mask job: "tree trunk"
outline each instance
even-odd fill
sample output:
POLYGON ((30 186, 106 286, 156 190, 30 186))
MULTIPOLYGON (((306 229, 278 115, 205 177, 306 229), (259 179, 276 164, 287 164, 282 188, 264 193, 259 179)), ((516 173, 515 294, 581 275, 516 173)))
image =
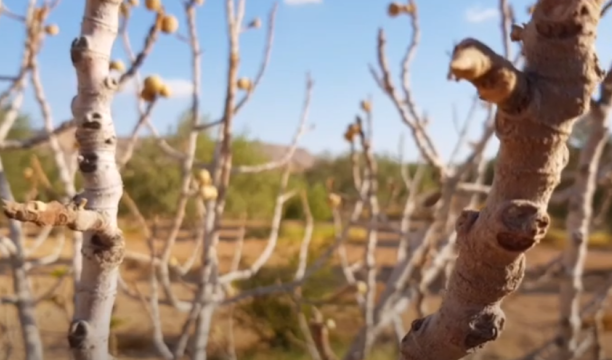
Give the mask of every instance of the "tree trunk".
POLYGON ((496 339, 504 328, 505 318, 500 306, 503 299, 519 287, 526 266, 524 253, 539 242, 545 234, 550 222, 547 209, 552 192, 559 182, 562 169, 567 165, 569 154, 566 143, 575 121, 587 109, 593 91, 603 75, 594 52, 594 41, 600 14, 601 1, 583 0, 541 0, 536 4, 531 21, 522 28, 514 26, 512 38, 523 41, 523 53, 526 60, 525 71, 518 71, 512 64, 475 39, 466 39, 455 47, 449 71, 457 80, 464 79, 474 84, 483 99, 497 105, 495 128, 500 144, 492 187, 483 211, 465 210, 456 223, 458 256, 442 305, 436 313, 414 321, 408 334, 402 339, 401 352, 403 360, 457 360, 482 347, 485 343, 496 339))
POLYGON ((77 126, 76 137, 79 148, 78 166, 84 181, 84 192, 78 196, 87 201, 86 208, 104 214, 106 223, 95 231, 89 230, 84 233, 82 250, 83 260, 81 278, 75 296, 75 311, 68 338, 73 356, 77 360, 109 360, 108 345, 110 321, 115 297, 120 264, 123 258, 124 244, 121 232, 117 227, 117 214, 119 201, 122 195, 122 181, 116 165, 115 153, 116 147, 116 136, 111 114, 111 104, 117 81, 109 77, 109 62, 111 51, 118 29, 118 17, 121 0, 87 0, 81 27, 81 35, 71 44, 71 58, 78 78, 78 93, 72 102, 71 108, 77 126))

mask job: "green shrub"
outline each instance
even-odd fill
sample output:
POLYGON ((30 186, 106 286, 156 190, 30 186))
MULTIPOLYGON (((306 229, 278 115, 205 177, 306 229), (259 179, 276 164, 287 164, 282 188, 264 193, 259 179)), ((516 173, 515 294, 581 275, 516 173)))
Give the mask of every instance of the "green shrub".
MULTIPOLYGON (((242 325, 256 332, 266 344, 272 347, 290 350, 294 344, 292 339, 303 338, 298 325, 294 302, 289 294, 278 293, 254 298, 238 305, 239 312, 243 314, 236 316, 242 325)), ((288 265, 269 267, 262 268, 253 278, 235 283, 237 288, 244 290, 270 285, 280 281, 284 283, 292 281, 297 267, 298 259, 297 254, 292 255, 288 265)), ((334 273, 331 266, 325 266, 310 277, 302 288, 302 293, 305 298, 312 299, 320 299, 336 290, 342 283, 343 279, 334 273)), ((312 246, 309 252, 309 260, 318 258, 326 246, 312 246)))

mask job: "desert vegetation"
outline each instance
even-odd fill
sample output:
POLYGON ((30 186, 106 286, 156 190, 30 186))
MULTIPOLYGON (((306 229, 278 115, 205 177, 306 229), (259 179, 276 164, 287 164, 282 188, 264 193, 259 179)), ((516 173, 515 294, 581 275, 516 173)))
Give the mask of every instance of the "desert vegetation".
POLYGON ((342 154, 313 156, 300 145, 304 137, 318 131, 312 113, 319 85, 316 72, 286 83, 303 91, 302 111, 294 115, 295 129, 284 146, 265 143, 237 130, 236 117, 253 101, 273 59, 279 4, 254 18, 247 17, 248 0, 223 0, 227 63, 219 118, 208 115, 202 102, 207 69, 202 42, 212 35, 198 29, 199 15, 212 5, 203 0, 179 0, 180 7, 166 5, 171 0, 86 0, 71 21, 81 24, 62 61, 72 64, 77 81, 69 107, 72 116, 59 123, 48 97, 57 85, 43 84, 41 53, 65 25, 52 21, 54 12, 69 2, 29 0, 17 10, 10 1, 0 2, 0 22, 7 21, 25 34, 21 53, 4 52, 3 57, 15 56, 18 69, 0 67, 0 189, 4 212, 0 242, 0 355, 7 359, 152 359, 311 360, 604 359, 610 358, 612 261, 612 151, 608 123, 612 93, 612 75, 600 66, 595 45, 599 23, 612 4, 601 0, 539 0, 527 9, 516 9, 510 0, 498 0, 500 44, 487 45, 471 37, 458 42, 450 49, 447 67, 430 71, 448 73, 448 79, 470 84, 474 93, 469 113, 433 120, 417 102, 410 75, 421 45, 421 23, 437 20, 422 17, 417 0, 380 4, 380 11, 404 27, 402 57, 392 58, 384 28, 372 35, 371 88, 378 93, 355 99, 355 111, 344 115, 345 132, 335 136, 347 148, 342 154), (151 117, 176 90, 164 75, 142 71, 144 64, 170 40, 188 49, 189 58, 167 58, 190 70, 189 105, 166 133, 156 127, 151 117), (377 130, 376 106, 383 100, 392 106, 399 130, 406 130, 395 155, 377 151, 374 135, 377 130), (118 136, 114 96, 127 90, 137 111, 128 136, 118 136), (442 156, 430 131, 431 122, 447 122, 457 138, 450 160, 442 156), (244 54, 246 33, 265 33, 259 63, 244 54), (489 158, 484 150, 496 139, 498 150, 489 158), (405 157, 409 145, 419 154, 415 161, 405 157), (26 101, 34 103, 37 113, 23 111, 26 101), (43 120, 41 130, 33 126, 34 118, 43 120))

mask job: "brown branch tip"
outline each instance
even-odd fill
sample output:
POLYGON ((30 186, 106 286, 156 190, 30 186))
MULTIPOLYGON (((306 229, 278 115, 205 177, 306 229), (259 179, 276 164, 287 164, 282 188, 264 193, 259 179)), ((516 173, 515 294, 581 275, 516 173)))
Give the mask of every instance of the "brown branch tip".
POLYGON ((496 53, 491 49, 480 41, 470 38, 468 38, 456 45, 453 51, 448 77, 457 81, 464 79, 472 83, 477 89, 481 99, 496 104, 500 104, 509 98, 517 87, 521 74, 512 64, 512 63, 496 53))
POLYGON ((19 203, 7 200, 3 200, 3 212, 8 218, 23 222, 30 222, 42 227, 47 226, 65 226, 74 231, 100 231, 108 229, 108 217, 102 213, 85 209, 85 200, 78 203, 70 203, 66 205, 56 201, 46 203, 39 201, 30 201, 23 203, 19 203))

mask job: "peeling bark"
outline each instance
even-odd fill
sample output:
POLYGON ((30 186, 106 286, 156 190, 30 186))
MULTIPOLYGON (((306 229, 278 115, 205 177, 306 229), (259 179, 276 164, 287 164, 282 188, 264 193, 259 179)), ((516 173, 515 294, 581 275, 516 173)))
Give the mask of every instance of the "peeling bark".
POLYGON ((465 210, 456 223, 458 256, 442 305, 436 313, 414 321, 408 334, 402 339, 401 354, 403 360, 451 360, 460 359, 499 337, 506 319, 500 305, 503 299, 518 288, 525 271, 525 252, 537 244, 547 231, 550 221, 547 208, 552 192, 559 182, 562 169, 567 165, 569 156, 566 143, 575 120, 587 110, 592 93, 602 76, 593 47, 600 14, 601 1, 581 0, 540 0, 536 6, 531 20, 520 33, 526 65, 524 71, 520 71, 485 45, 473 39, 466 39, 455 47, 449 73, 458 80, 467 79, 476 87, 481 98, 498 106, 494 127, 500 143, 493 184, 483 211, 465 210))

